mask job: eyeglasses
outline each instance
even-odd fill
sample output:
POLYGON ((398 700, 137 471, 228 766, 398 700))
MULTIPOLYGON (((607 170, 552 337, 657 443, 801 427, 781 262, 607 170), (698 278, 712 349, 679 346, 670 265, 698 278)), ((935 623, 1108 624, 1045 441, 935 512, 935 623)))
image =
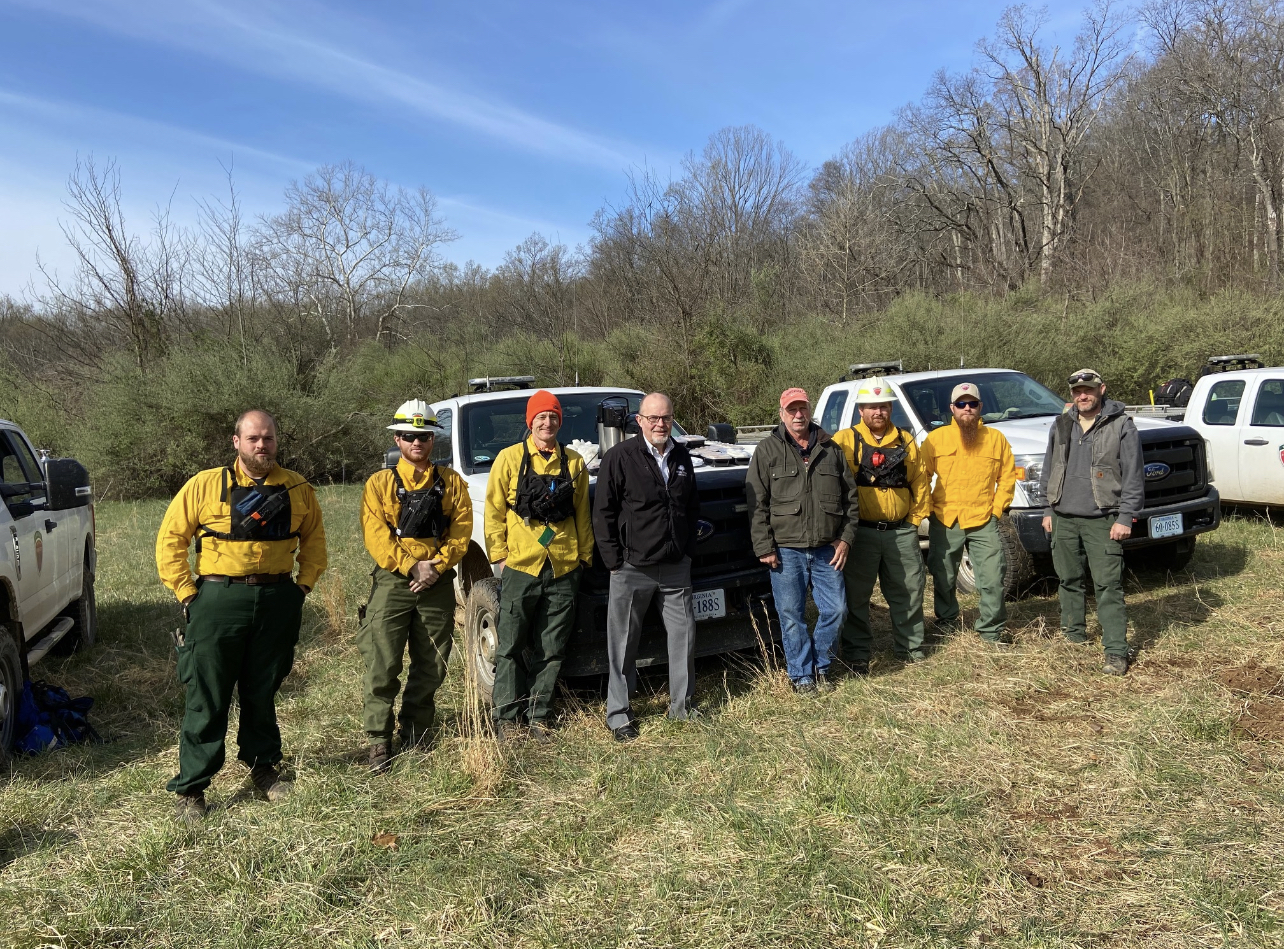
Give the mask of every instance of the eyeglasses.
POLYGON ((794 416, 810 414, 810 406, 802 405, 804 406, 796 408, 792 407, 788 407, 783 410, 786 415, 794 416))
POLYGON ((1089 373, 1077 373, 1069 377, 1068 383, 1072 386, 1079 384, 1097 385, 1100 381, 1097 375, 1089 373))
POLYGON ((960 400, 953 402, 953 406, 959 409, 966 409, 979 407, 981 403, 975 400, 960 400))
POLYGON ((639 414, 637 417, 653 425, 664 424, 672 424, 675 416, 671 414, 665 415, 643 415, 639 414))
POLYGON ((435 437, 435 433, 429 432, 418 432, 410 433, 402 432, 398 436, 402 441, 413 442, 425 442, 430 441, 435 437))

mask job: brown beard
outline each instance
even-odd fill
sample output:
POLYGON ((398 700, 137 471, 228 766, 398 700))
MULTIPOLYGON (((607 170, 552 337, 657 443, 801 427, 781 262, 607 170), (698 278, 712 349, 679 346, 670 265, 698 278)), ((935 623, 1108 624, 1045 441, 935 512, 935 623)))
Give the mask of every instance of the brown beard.
POLYGON ((978 441, 979 433, 979 419, 966 423, 957 418, 954 420, 959 430, 961 443, 965 450, 969 450, 973 448, 978 441))
POLYGON ((252 455, 248 456, 238 452, 238 457, 241 465, 245 472, 253 478, 261 478, 266 476, 272 469, 275 464, 275 459, 268 460, 266 464, 260 463, 256 457, 252 455))

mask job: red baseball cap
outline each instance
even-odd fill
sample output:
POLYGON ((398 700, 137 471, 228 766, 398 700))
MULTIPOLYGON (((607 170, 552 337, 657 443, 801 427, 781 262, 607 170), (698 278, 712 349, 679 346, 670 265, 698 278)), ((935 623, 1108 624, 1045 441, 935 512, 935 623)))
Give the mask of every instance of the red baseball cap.
POLYGON ((800 401, 806 403, 810 408, 810 400, 805 390, 799 387, 793 387, 785 390, 780 397, 780 409, 786 409, 792 404, 800 401))

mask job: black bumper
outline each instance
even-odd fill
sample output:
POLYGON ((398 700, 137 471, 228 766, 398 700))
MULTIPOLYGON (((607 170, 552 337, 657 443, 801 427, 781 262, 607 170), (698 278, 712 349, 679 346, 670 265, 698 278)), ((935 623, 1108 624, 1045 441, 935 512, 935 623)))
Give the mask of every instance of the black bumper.
MULTIPOLYGON (((714 577, 696 577, 694 592, 716 589, 724 590, 726 617, 697 621, 695 635, 695 655, 699 657, 758 647, 759 643, 779 639, 779 629, 772 602, 769 570, 765 566, 732 572, 714 577)), ((605 674, 608 670, 606 631, 608 592, 604 585, 590 581, 582 586, 578 599, 576 626, 567 650, 561 673, 569 677, 605 674)), ((653 603, 644 618, 637 660, 638 668, 667 663, 667 639, 657 605, 653 603)))
MULTIPOLYGON (((1167 543, 1217 529, 1221 520, 1220 497, 1215 488, 1210 485, 1206 494, 1202 497, 1171 504, 1148 507, 1134 525, 1131 537, 1122 543, 1127 550, 1167 543), (1182 533, 1157 539, 1149 537, 1150 518, 1181 514, 1182 533)), ((1050 538, 1042 528, 1043 510, 1010 510, 1009 515, 1015 526, 1018 538, 1023 548, 1031 554, 1050 554, 1050 538)))

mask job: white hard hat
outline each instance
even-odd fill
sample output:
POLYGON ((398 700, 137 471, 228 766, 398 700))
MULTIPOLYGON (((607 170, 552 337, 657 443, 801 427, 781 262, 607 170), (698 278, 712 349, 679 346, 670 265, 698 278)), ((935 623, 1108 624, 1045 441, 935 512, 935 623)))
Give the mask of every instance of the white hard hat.
POLYGON ((405 402, 398 408, 394 416, 394 424, 387 426, 388 430, 399 432, 408 432, 427 431, 435 433, 441 433, 445 430, 437 424, 436 414, 425 401, 417 399, 413 399, 405 402))
POLYGON ((867 404, 888 403, 898 401, 897 397, 883 376, 870 377, 860 381, 855 399, 856 404, 867 404))

